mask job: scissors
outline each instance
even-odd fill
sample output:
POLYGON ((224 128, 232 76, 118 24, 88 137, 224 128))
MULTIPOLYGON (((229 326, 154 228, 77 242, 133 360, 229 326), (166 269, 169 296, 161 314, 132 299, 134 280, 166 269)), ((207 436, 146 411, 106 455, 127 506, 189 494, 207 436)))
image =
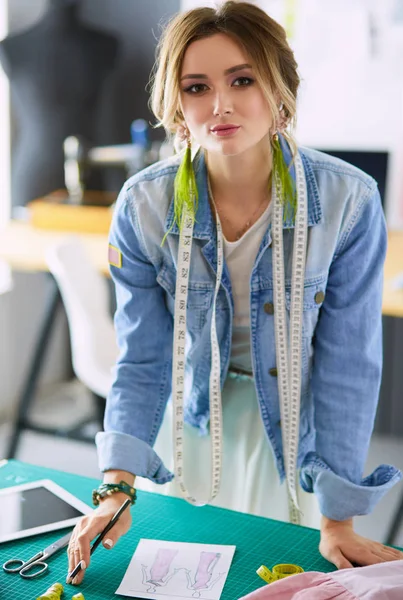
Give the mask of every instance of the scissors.
POLYGON ((23 559, 14 558, 7 561, 3 564, 3 570, 8 573, 19 573, 22 578, 31 579, 41 575, 48 570, 48 564, 44 561, 68 545, 72 532, 69 533, 43 550, 39 552, 27 561, 21 560, 23 559), (41 569, 37 570, 39 566, 41 569))

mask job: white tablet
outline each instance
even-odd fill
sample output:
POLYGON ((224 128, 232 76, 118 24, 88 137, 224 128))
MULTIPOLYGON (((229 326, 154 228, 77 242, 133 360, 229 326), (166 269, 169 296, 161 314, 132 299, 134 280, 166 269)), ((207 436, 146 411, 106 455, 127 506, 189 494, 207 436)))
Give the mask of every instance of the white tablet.
POLYGON ((0 490, 0 542, 10 541, 75 525, 83 515, 89 514, 93 509, 51 480, 40 480, 7 488, 0 490))

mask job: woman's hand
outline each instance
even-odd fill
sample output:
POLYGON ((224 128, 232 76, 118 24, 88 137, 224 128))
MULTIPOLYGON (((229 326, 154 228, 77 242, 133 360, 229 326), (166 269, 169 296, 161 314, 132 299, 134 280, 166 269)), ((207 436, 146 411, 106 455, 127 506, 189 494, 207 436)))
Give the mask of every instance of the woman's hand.
POLYGON ((323 557, 334 564, 339 569, 350 568, 357 565, 362 566, 371 565, 376 563, 403 559, 403 552, 402 552, 366 538, 354 532, 353 527, 352 519, 344 521, 334 521, 322 516, 321 527, 321 538, 319 549, 323 557))
MULTIPOLYGON (((71 537, 68 548, 68 573, 71 573, 80 561, 84 561, 84 566, 71 582, 67 577, 66 582, 76 585, 81 583, 85 574, 85 570, 88 566, 90 561, 90 543, 106 526, 123 503, 129 497, 123 493, 116 493, 100 501, 100 505, 89 515, 84 516, 76 526, 71 537)), ((127 532, 130 528, 132 520, 130 510, 126 509, 116 523, 108 533, 102 543, 105 548, 109 549, 113 548, 119 538, 127 532)))

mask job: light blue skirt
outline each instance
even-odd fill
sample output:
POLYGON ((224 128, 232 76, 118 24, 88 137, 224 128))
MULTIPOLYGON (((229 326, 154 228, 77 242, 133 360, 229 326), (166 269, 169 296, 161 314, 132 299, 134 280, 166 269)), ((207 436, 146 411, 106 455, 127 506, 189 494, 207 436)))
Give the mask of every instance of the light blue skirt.
MULTIPOLYGON (((230 376, 225 383, 222 396, 223 414, 223 442, 222 475, 220 490, 212 504, 221 507, 279 520, 288 521, 288 502, 286 485, 280 483, 271 446, 263 426, 253 380, 230 376)), ((197 431, 185 423, 184 438, 184 469, 186 488, 196 498, 205 499, 210 488, 211 464, 210 437, 200 437, 197 431)), ((173 472, 172 433, 172 405, 169 403, 154 449, 162 459, 166 467, 173 472)), ((320 528, 320 512, 314 495, 306 493, 300 488, 298 492, 299 503, 303 514, 301 521, 304 526, 320 528)), ((136 486, 140 489, 173 496, 181 497, 176 480, 163 485, 154 484, 142 478, 136 478, 136 486)))

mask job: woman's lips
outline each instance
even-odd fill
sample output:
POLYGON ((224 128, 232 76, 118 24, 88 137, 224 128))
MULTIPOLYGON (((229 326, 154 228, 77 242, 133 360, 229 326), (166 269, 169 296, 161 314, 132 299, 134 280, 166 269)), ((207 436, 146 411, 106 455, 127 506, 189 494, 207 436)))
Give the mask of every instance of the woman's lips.
POLYGON ((224 127, 220 127, 213 130, 211 130, 211 133, 218 137, 226 137, 232 135, 237 132, 240 127, 241 126, 226 126, 224 127))

